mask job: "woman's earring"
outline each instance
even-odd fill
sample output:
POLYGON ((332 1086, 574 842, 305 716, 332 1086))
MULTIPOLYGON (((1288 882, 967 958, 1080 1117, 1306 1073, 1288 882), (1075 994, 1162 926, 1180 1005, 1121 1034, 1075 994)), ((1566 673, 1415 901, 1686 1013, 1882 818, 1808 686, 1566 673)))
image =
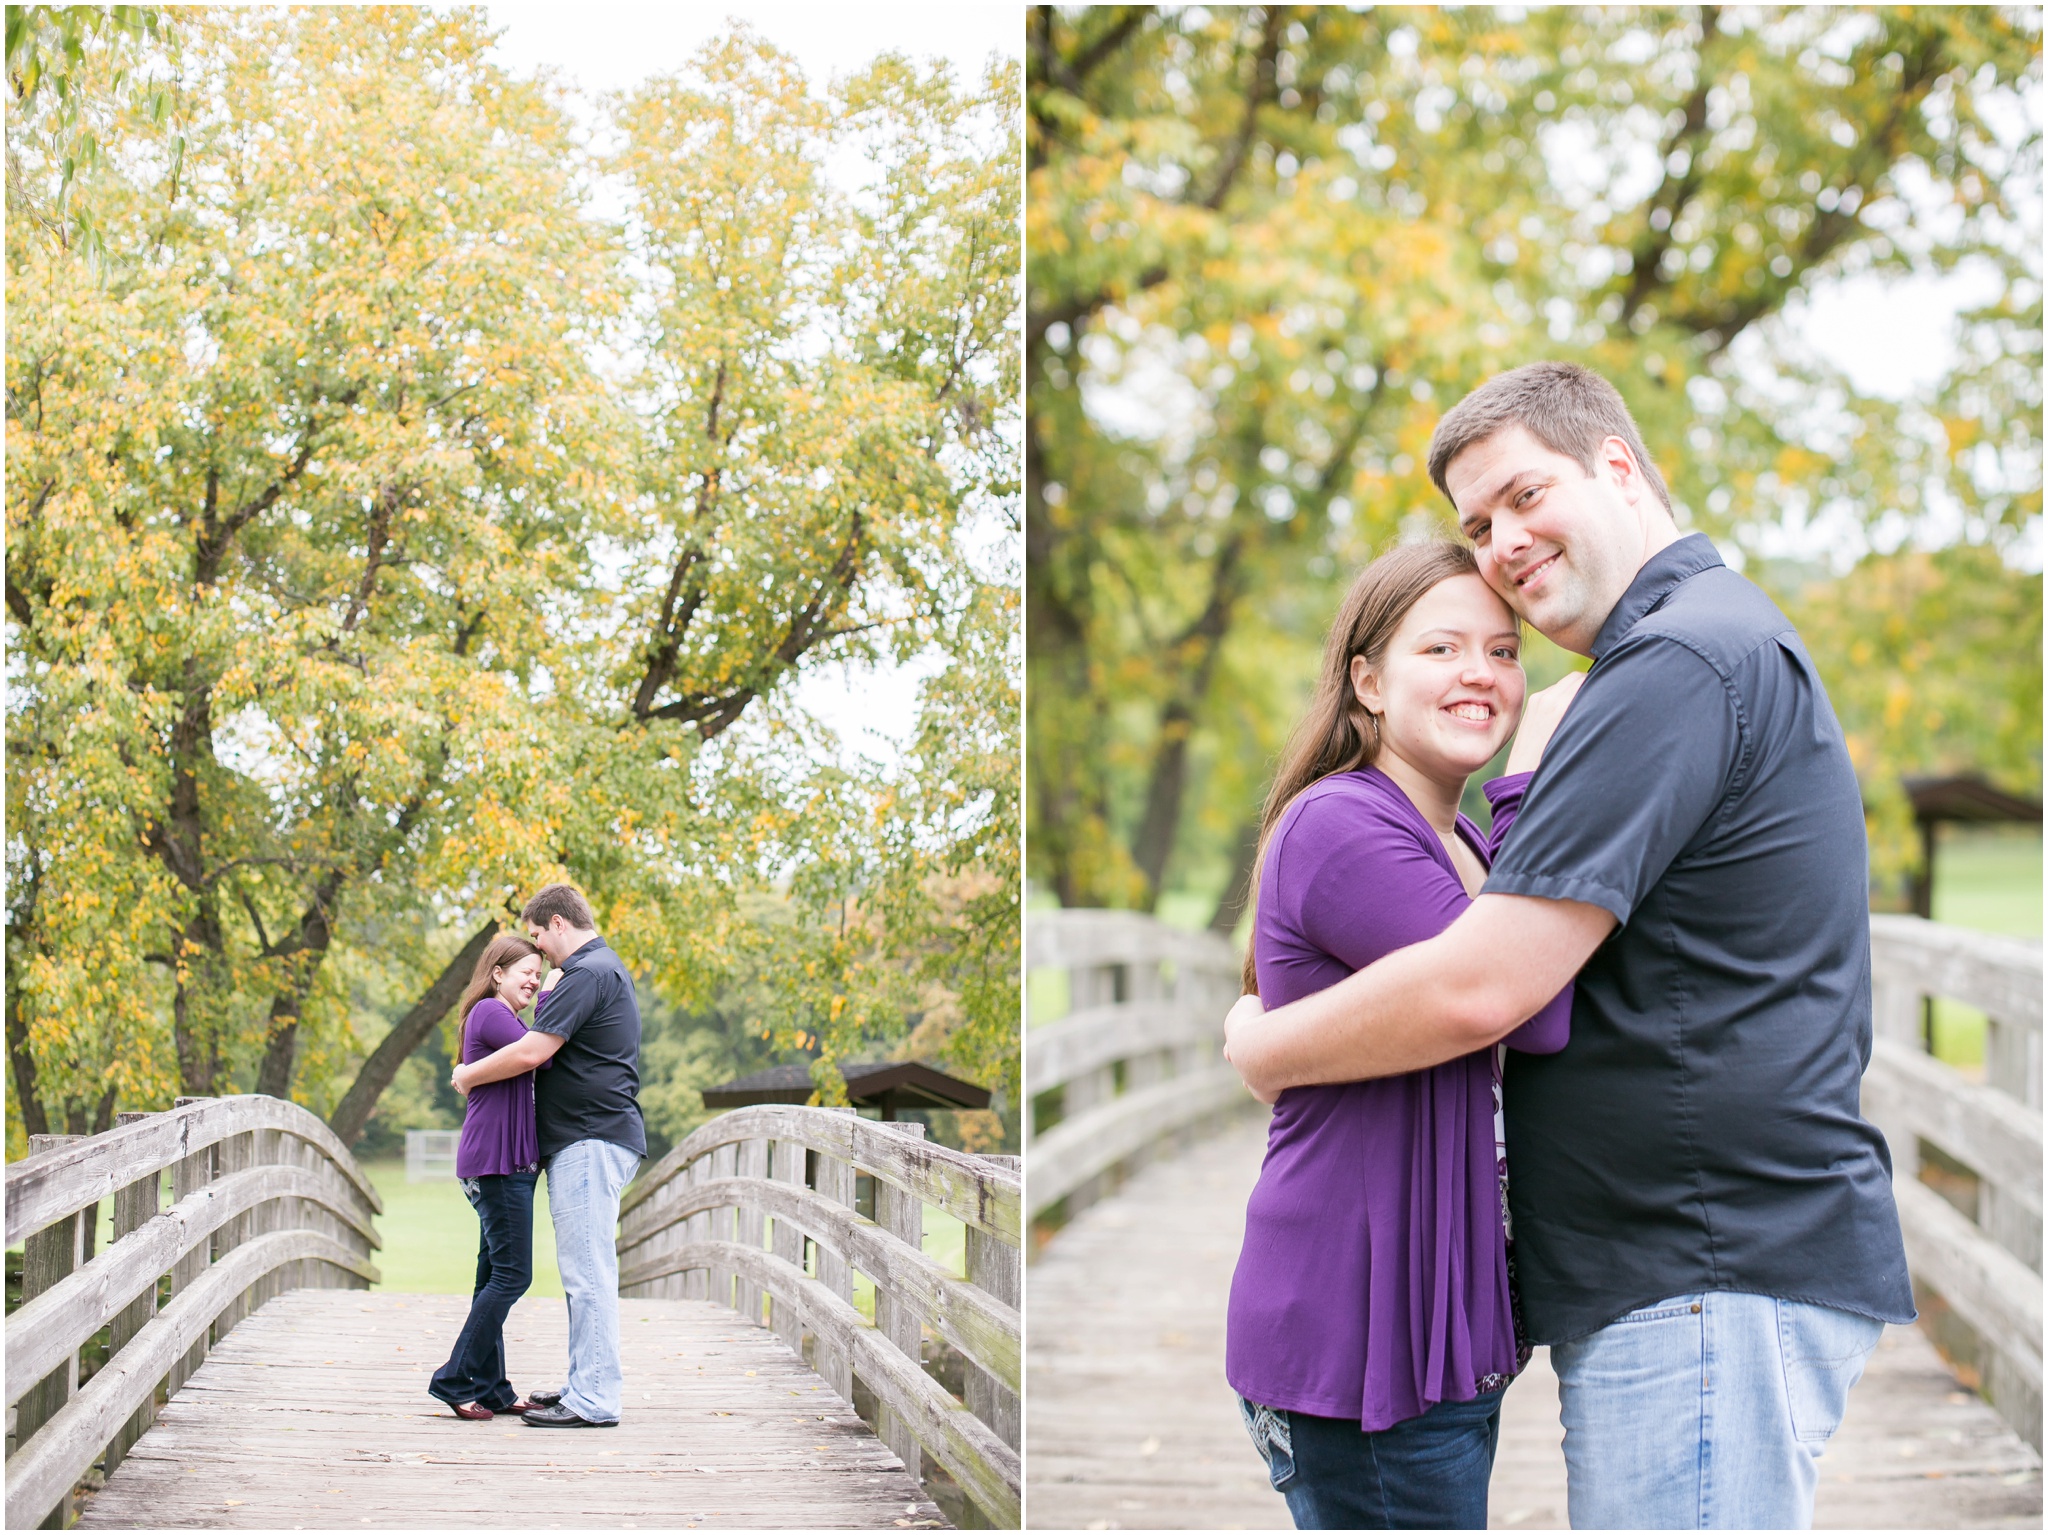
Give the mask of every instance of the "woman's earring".
POLYGON ((1381 746, 1381 729, 1378 715, 1369 709, 1365 711, 1372 726, 1374 735, 1374 745, 1376 752, 1381 746))

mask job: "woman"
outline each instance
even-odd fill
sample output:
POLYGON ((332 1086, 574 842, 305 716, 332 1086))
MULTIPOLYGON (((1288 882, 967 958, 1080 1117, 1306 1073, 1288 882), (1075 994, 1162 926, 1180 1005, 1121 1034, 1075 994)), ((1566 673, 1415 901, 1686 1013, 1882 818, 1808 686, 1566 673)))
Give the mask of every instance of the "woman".
MULTIPOLYGON (((1497 1046, 1425 1071, 1380 1080, 1290 1089, 1278 1098, 1229 1304, 1227 1373, 1254 1439, 1299 1528, 1483 1528, 1502 1391, 1527 1360, 1511 1288, 1497 1046)), ((1482 580, 1467 547, 1435 541, 1392 550, 1362 571, 1331 630, 1316 699, 1290 744, 1265 807, 1245 984, 1271 1007, 1324 988, 1391 951, 1440 933, 1477 895, 1545 742, 1524 731, 1503 778, 1485 785, 1494 816, 1490 839, 1456 811, 1468 776, 1492 758, 1523 715, 1518 621, 1482 580)), ((1553 1053, 1567 1041, 1569 988, 1505 1042, 1512 1048, 1553 1053)))
MULTIPOLYGON (((504 1318, 532 1281, 532 1211, 539 1166, 533 1072, 476 1086, 469 1091, 455 1170, 480 1220, 480 1244, 472 1306, 449 1359, 433 1376, 427 1390, 463 1419, 488 1420, 496 1414, 536 1411, 536 1403, 520 1400, 507 1379, 502 1333, 504 1318)), ((462 1037, 460 1061, 478 1061, 526 1034, 518 1016, 541 989, 546 963, 538 948, 522 936, 501 933, 484 951, 458 1006, 462 1037)))

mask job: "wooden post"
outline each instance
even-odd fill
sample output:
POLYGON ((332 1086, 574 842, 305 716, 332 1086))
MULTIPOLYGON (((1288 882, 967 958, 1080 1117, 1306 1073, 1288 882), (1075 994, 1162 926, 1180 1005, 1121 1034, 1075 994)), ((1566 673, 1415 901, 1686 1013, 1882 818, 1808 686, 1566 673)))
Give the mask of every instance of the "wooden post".
MULTIPOLYGON (((1021 1307, 1022 1252, 973 1226, 966 1227, 966 1268, 968 1281, 1010 1307, 1021 1307)), ((968 1409, 1013 1448, 1021 1448, 1021 1415, 1018 1395, 968 1358, 965 1363, 965 1401, 968 1409)), ((1021 1169, 1021 1158, 990 1156, 981 1160, 1015 1173, 1021 1169)))
MULTIPOLYGON (((179 1160, 172 1168, 172 1198, 174 1203, 212 1182, 216 1146, 207 1146, 179 1160)), ((174 1296, 187 1289, 201 1277, 211 1260, 208 1244, 203 1244, 179 1260, 172 1270, 172 1292, 174 1296)), ((209 1347, 209 1337, 203 1332, 169 1373, 168 1393, 175 1394, 204 1361, 209 1347)), ((197 1097, 175 1099, 174 1108, 213 1100, 197 1097)))
MULTIPOLYGON (((851 1162, 816 1152, 812 1169, 813 1185, 819 1196, 853 1210, 856 1199, 855 1170, 851 1162)), ((853 1380, 849 1357, 820 1337, 814 1344, 813 1368, 845 1403, 852 1404, 853 1380)), ((821 1242, 817 1245, 816 1277, 820 1283, 850 1304, 853 1295, 852 1268, 845 1255, 821 1242)), ((850 1108, 837 1108, 825 1111, 853 1116, 857 1112, 850 1108)))
MULTIPOLYGON (((757 1250, 765 1247, 765 1216, 759 1207, 744 1195, 736 1213, 736 1240, 740 1245, 757 1250)), ((737 1146, 736 1174, 743 1179, 766 1179, 768 1174, 768 1141, 748 1138, 737 1146)), ((755 1325, 763 1325, 763 1289, 740 1274, 736 1279, 736 1306, 747 1321, 755 1325)))
MULTIPOLYGON (((1873 1034, 1875 1038, 1888 1039, 1914 1050, 1922 1048, 1919 1027, 1920 998, 1912 986, 1898 981, 1873 979, 1873 1034)), ((1885 1136, 1891 1154, 1894 1182, 1917 1179, 1919 1166, 1918 1139, 1898 1121, 1879 1118, 1874 1121, 1885 1136)))
MULTIPOLYGON (((710 1295, 710 1275, 706 1269, 692 1269, 682 1275, 681 1297, 688 1299, 708 1299, 710 1295)), ((684 1225, 681 1239, 685 1244, 712 1239, 712 1214, 701 1211, 688 1217, 684 1225)), ((709 1159, 700 1157, 686 1168, 681 1180, 692 1186, 707 1180, 710 1175, 709 1159)))
MULTIPOLYGON (((81 1214, 73 1212, 26 1238, 23 1251, 22 1294, 24 1302, 48 1291, 75 1270, 81 1262, 81 1214)), ((76 1393, 78 1381, 78 1356, 75 1350, 67 1356, 65 1363, 29 1390, 17 1403, 15 1442, 17 1448, 26 1445, 35 1433, 76 1393)), ((30 1155, 64 1146, 85 1138, 71 1135, 34 1135, 29 1138, 30 1155)), ((69 1491, 41 1523, 41 1528, 64 1529, 70 1522, 72 1498, 69 1491)))
MULTIPOLYGON (((774 1181, 802 1190, 806 1184, 806 1147, 799 1141, 780 1140, 772 1143, 770 1175, 774 1181)), ((793 1221, 778 1216, 774 1218, 772 1238, 775 1255, 802 1271, 805 1266, 805 1234, 793 1221)), ((799 1312, 793 1305, 771 1299, 771 1327, 801 1358, 803 1351, 803 1331, 799 1312)))
MULTIPOLYGON (((898 1298, 878 1275, 875 1279, 876 1328, 915 1366, 922 1369, 922 1324, 915 1307, 898 1298)), ((874 1182, 876 1223, 915 1250, 921 1250, 923 1227, 923 1202, 877 1175, 874 1182)), ((913 1477, 922 1482, 921 1449, 910 1423, 891 1410, 882 1407, 877 1431, 913 1477)), ((926 1126, 913 1122, 895 1122, 888 1127, 896 1133, 922 1140, 926 1126)))
MULTIPOLYGON (((156 1217, 161 1206, 161 1172, 155 1171, 117 1191, 114 1197, 113 1236, 115 1244, 156 1217)), ((110 1360, 128 1343, 156 1312, 157 1282, 153 1277, 146 1290, 112 1320, 110 1335, 110 1360)), ((104 1458, 104 1474, 111 1477, 131 1447, 153 1422, 155 1403, 153 1397, 142 1404, 108 1444, 104 1458)), ((122 1112, 115 1117, 117 1125, 131 1124, 152 1117, 146 1113, 122 1112)))
MULTIPOLYGON (((252 1167, 254 1163, 253 1132, 242 1132, 219 1142, 215 1176, 220 1177, 252 1167)), ((252 1234, 254 1212, 244 1212, 225 1223, 216 1234, 213 1243, 213 1255, 216 1261, 234 1248, 246 1242, 252 1234)), ((232 1299, 220 1314, 213 1328, 213 1342, 218 1344, 251 1310, 253 1287, 232 1299)))
MULTIPOLYGON (((708 1166, 710 1179, 734 1176, 737 1163, 737 1148, 732 1142, 715 1147, 708 1158, 700 1159, 698 1168, 708 1166)), ((708 1272, 709 1299, 720 1306, 735 1307, 734 1276, 730 1269, 715 1267, 708 1272)), ((734 1238, 735 1213, 727 1206, 710 1212, 709 1236, 711 1240, 730 1240, 734 1238)))

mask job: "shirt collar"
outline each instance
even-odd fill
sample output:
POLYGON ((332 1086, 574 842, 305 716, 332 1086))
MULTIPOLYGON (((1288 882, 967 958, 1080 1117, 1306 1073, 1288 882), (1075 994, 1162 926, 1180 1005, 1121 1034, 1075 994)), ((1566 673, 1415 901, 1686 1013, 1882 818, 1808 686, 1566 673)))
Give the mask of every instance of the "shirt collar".
POLYGON ((598 950, 608 947, 602 938, 598 937, 586 943, 565 960, 560 968, 565 970, 578 961, 598 950))
POLYGON ((1603 625, 1591 651, 1596 662, 1617 645, 1639 622, 1660 606, 1678 585, 1705 570, 1724 564, 1707 535, 1697 533, 1685 536, 1665 547, 1646 561, 1603 625))

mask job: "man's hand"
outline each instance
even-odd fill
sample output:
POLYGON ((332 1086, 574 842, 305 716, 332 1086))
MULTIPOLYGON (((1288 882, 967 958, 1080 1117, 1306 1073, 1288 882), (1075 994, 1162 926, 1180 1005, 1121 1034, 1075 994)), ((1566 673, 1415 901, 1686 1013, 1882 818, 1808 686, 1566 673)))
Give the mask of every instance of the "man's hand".
POLYGON ((1508 774, 1535 771, 1547 746, 1584 681, 1585 673, 1573 671, 1559 682, 1528 697, 1505 770, 1508 774))
MULTIPOLYGON (((1257 995, 1244 994, 1234 1003, 1225 1019, 1225 1059, 1235 1066, 1236 1062, 1231 1053, 1232 1042, 1241 1039, 1264 1014, 1263 1002, 1257 995)), ((1247 1081, 1247 1088, 1258 1101, 1269 1106, 1277 1101, 1278 1092, 1264 1093, 1247 1081)))
POLYGON ((466 1097, 469 1090, 468 1065, 458 1064, 452 1069, 450 1081, 452 1086, 457 1093, 466 1097))

